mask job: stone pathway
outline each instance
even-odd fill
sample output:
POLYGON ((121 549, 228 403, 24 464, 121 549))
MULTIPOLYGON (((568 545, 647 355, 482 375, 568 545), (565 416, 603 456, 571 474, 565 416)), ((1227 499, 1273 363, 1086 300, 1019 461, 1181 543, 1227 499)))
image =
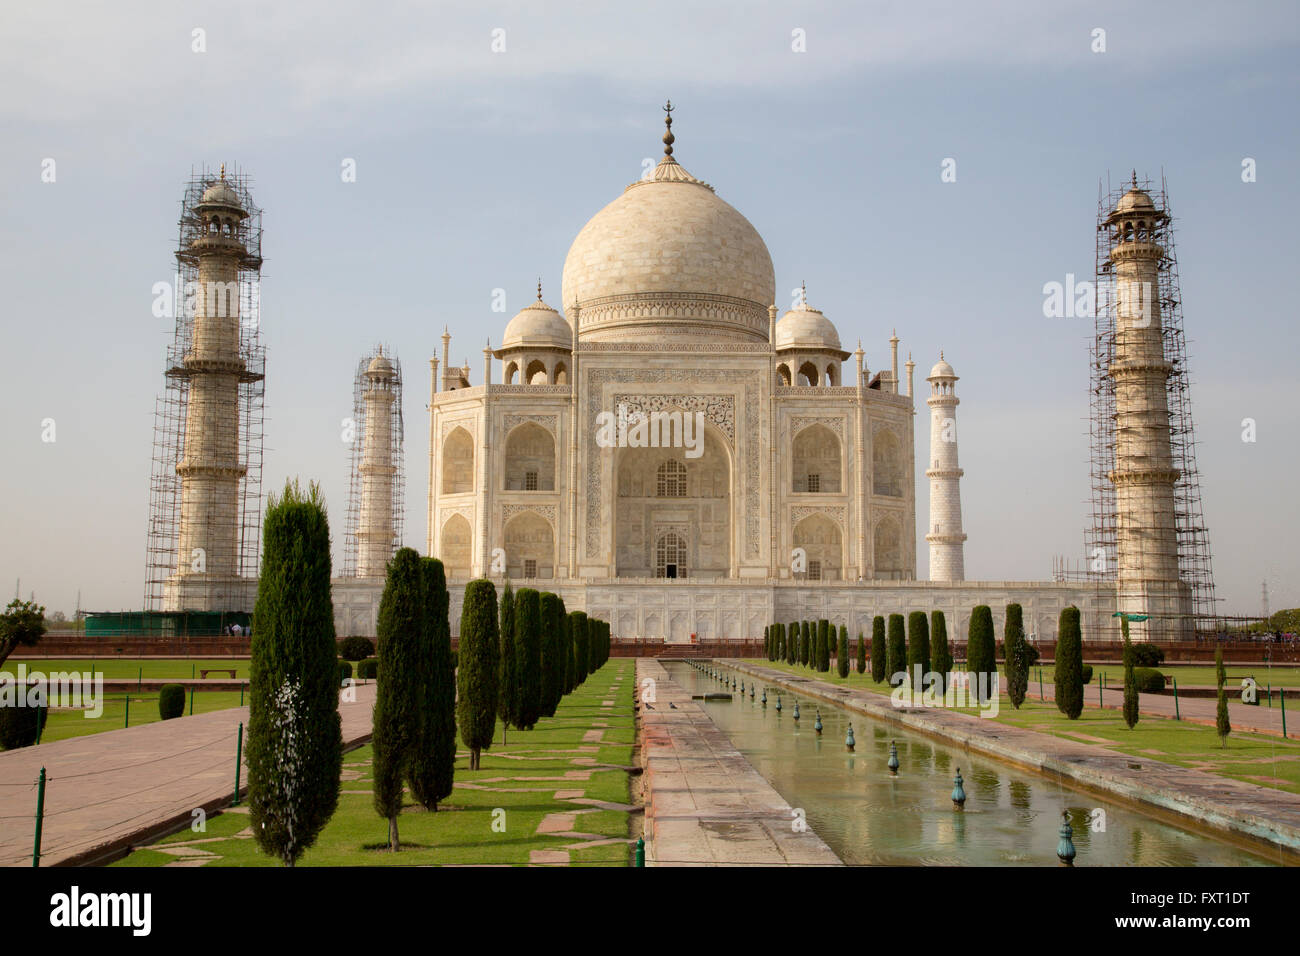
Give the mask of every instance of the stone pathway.
MULTIPOLYGON (((41 866, 92 864, 190 819, 194 808, 210 813, 226 805, 233 796, 238 725, 248 721, 247 707, 227 709, 0 752, 0 866, 31 866, 34 837, 37 777, 43 766, 47 773, 41 866)), ((340 704, 345 744, 362 742, 370 736, 375 685, 357 686, 356 702, 340 704)), ((246 765, 241 774, 241 789, 247 782, 246 765)))
POLYGON ((690 865, 841 865, 836 855, 811 829, 795 832, 793 809, 753 767, 656 659, 642 658, 637 661, 638 687, 646 676, 654 679, 655 701, 640 710, 645 796, 647 863, 659 866, 690 865))

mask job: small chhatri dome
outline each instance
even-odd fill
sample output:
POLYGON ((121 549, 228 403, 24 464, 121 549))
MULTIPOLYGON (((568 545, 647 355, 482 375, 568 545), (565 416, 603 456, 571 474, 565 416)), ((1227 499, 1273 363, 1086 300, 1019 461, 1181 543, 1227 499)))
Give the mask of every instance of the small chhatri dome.
POLYGON ((941 350, 939 362, 934 365, 927 380, 942 378, 958 379, 953 368, 945 359, 941 350))
POLYGON ((520 347, 540 347, 572 349, 572 329, 568 322, 554 309, 541 299, 541 283, 539 278, 537 299, 522 310, 508 323, 503 336, 501 350, 520 347))
POLYGON ((377 356, 371 360, 367 368, 366 376, 375 377, 391 375, 393 371, 393 366, 390 360, 383 355, 381 347, 377 356))
POLYGON ((225 164, 222 163, 220 173, 220 178, 205 189, 201 198, 201 204, 208 205, 218 205, 236 208, 242 211, 242 205, 238 196, 225 179, 225 164))
POLYGON ((842 351, 837 329, 831 321, 820 311, 807 305, 806 284, 801 289, 801 302, 799 306, 786 312, 777 322, 775 347, 779 349, 796 348, 842 351))
POLYGON ((1121 213, 1139 211, 1154 210, 1155 206, 1149 194, 1138 186, 1135 169, 1132 174, 1131 187, 1118 202, 1114 212, 1121 213))

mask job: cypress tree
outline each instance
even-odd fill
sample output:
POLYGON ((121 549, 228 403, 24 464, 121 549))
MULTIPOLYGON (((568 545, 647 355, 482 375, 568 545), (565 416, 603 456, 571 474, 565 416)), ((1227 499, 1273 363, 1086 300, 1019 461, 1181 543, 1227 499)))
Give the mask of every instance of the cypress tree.
POLYGON ((818 648, 817 669, 822 672, 828 672, 830 668, 830 659, 833 634, 830 623, 827 619, 820 619, 818 623, 818 648))
POLYGON ((1004 627, 1004 667, 1006 678, 1008 696, 1014 708, 1018 709, 1024 701, 1028 689, 1029 671, 1029 655, 1030 649, 1024 632, 1022 606, 1016 602, 1007 606, 1004 627))
POLYGON ((589 661, 587 617, 586 613, 582 611, 576 611, 570 615, 573 626, 574 659, 575 675, 575 688, 585 682, 588 672, 587 668, 589 661))
POLYGON ((457 719, 463 743, 470 751, 470 770, 479 770, 481 751, 490 747, 494 734, 499 694, 500 640, 495 587, 489 579, 476 579, 466 585, 460 624, 457 719))
POLYGON ((940 693, 946 693, 953 664, 953 659, 950 646, 947 639, 945 613, 937 610, 932 612, 931 619, 932 666, 935 672, 940 675, 938 689, 940 693))
POLYGON ((810 646, 812 637, 811 632, 811 623, 806 620, 802 622, 801 629, 799 663, 803 666, 808 666, 810 658, 810 646))
POLYGON ((1221 748, 1226 747, 1226 740, 1232 730, 1229 717, 1228 705, 1225 688, 1226 678, 1226 671, 1223 663, 1222 646, 1216 645, 1215 661, 1217 692, 1216 723, 1216 732, 1221 740, 1221 748))
POLYGON ((1058 710, 1070 719, 1077 719, 1083 711, 1082 651, 1080 621, 1080 614, 1077 607, 1070 606, 1062 610, 1059 621, 1057 642, 1055 654, 1054 685, 1054 694, 1058 710))
POLYGON ((560 619, 562 605, 558 596, 550 592, 540 594, 539 609, 541 623, 540 646, 540 688, 541 716, 554 717, 562 692, 562 666, 560 645, 562 630, 560 619))
POLYGON ((916 678, 916 689, 920 691, 924 689, 925 676, 931 672, 931 653, 929 627, 927 615, 922 611, 909 612, 908 623, 908 666, 909 678, 916 678), (920 677, 916 677, 916 667, 920 665, 920 677))
POLYGON ((856 670, 859 675, 865 674, 866 668, 866 646, 863 634, 860 630, 857 641, 856 652, 856 670))
POLYGON ((1123 642, 1124 691, 1123 702, 1123 715, 1127 726, 1131 729, 1136 725, 1139 719, 1139 701, 1138 690, 1135 677, 1135 655, 1129 633, 1129 622, 1127 617, 1121 617, 1121 623, 1123 642))
POLYGON ((403 803, 403 783, 414 768, 423 735, 424 680, 430 671, 426 659, 426 586, 420 556, 413 548, 400 548, 389 563, 386 583, 379 607, 377 626, 377 690, 373 713, 373 798, 376 811, 389 822, 389 850, 399 851, 398 819, 403 803))
POLYGON ((508 577, 500 599, 498 618, 499 638, 498 715, 502 723, 504 744, 509 726, 519 727, 518 709, 519 695, 517 670, 518 658, 515 647, 517 638, 515 597, 508 577))
POLYGON ((429 671, 423 685, 425 694, 422 710, 422 737, 410 773, 411 794, 427 809, 436 813, 439 803, 452 794, 456 745, 455 706, 455 677, 451 659, 449 616, 449 599, 443 563, 435 558, 422 558, 421 563, 425 587, 426 623, 424 662, 429 671))
POLYGON ((837 648, 837 673, 842 678, 848 678, 850 667, 848 634, 846 625, 840 625, 837 648))
POLYGON ((877 683, 885 681, 887 677, 887 651, 885 631, 885 622, 883 616, 877 615, 873 619, 872 629, 873 633, 871 645, 871 668, 872 680, 877 683))
POLYGON ((786 638, 786 660, 788 664, 793 665, 798 661, 798 648, 800 641, 800 626, 799 622, 792 622, 789 627, 789 631, 786 638))
POLYGON ((575 654, 573 632, 573 612, 565 612, 563 619, 563 629, 562 650, 564 658, 565 675, 564 692, 566 696, 574 690, 577 682, 576 677, 575 654))
POLYGON ((907 657, 904 617, 900 614, 890 614, 888 620, 888 636, 886 652, 887 660, 887 679, 893 687, 895 675, 905 672, 907 657))
POLYGON ((524 588, 519 591, 515 601, 516 704, 514 708, 516 727, 523 729, 532 729, 541 715, 541 616, 539 592, 531 588, 524 588))
POLYGON ((296 482, 286 485, 282 495, 269 497, 263 532, 263 551, 255 610, 256 629, 251 646, 250 716, 246 748, 251 828, 259 848, 291 867, 314 841, 337 807, 342 763, 342 748, 336 642, 330 585, 331 567, 328 518, 318 485, 311 483, 305 493, 296 482))
POLYGON ((991 695, 994 681, 997 675, 995 634, 991 610, 987 605, 979 605, 973 609, 968 631, 967 670, 974 675, 977 698, 981 704, 991 695), (984 675, 984 693, 979 693, 980 675, 984 675))
POLYGON ((772 658, 772 626, 769 625, 764 627, 763 638, 763 645, 764 657, 771 662, 772 658))

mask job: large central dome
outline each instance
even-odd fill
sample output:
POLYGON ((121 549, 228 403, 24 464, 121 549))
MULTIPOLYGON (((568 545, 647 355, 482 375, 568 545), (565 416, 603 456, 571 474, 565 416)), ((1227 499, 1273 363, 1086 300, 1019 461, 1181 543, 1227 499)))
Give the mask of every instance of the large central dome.
POLYGON ((775 300, 773 261, 760 235, 743 215, 716 195, 712 187, 694 178, 668 154, 647 177, 628 186, 621 196, 603 208, 584 226, 571 246, 564 265, 562 285, 563 306, 573 319, 573 306, 579 306, 579 338, 590 341, 661 341, 669 335, 676 341, 768 341, 768 306, 775 300))

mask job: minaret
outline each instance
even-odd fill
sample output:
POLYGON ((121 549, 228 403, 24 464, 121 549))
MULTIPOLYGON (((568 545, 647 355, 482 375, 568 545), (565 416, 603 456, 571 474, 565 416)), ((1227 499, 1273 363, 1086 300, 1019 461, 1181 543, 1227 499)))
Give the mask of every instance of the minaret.
POLYGON ((964 474, 958 463, 955 410, 960 400, 955 396, 954 385, 958 378, 940 351, 940 361, 933 368, 927 381, 931 383, 931 393, 927 403, 931 409, 930 468, 925 472, 930 481, 930 510, 929 533, 925 536, 930 548, 930 580, 935 581, 964 581, 964 545, 967 535, 963 532, 959 481, 964 474))
POLYGON ((1132 186, 1105 221, 1110 244, 1109 260, 1116 282, 1114 358, 1107 370, 1115 391, 1115 465, 1108 477, 1115 487, 1118 611, 1149 616, 1149 620, 1130 625, 1133 640, 1178 639, 1190 631, 1190 591, 1180 582, 1174 487, 1179 475, 1172 456, 1167 384, 1172 368, 1164 349, 1158 276, 1167 252, 1154 238, 1168 217, 1137 184, 1135 173, 1132 186))
POLYGON ((898 350, 900 340, 896 334, 896 330, 892 331, 890 340, 891 354, 892 392, 896 395, 899 391, 899 373, 898 350))
POLYGON ((189 381, 189 391, 183 447, 175 470, 180 479, 180 521, 176 573, 165 583, 163 610, 232 610, 239 599, 235 594, 239 569, 240 481, 247 473, 240 456, 239 387, 248 370, 240 349, 240 268, 248 252, 240 236, 240 225, 250 215, 226 180, 224 163, 218 180, 207 187, 192 210, 202 229, 179 255, 197 262, 197 285, 191 342, 179 370, 189 381))
POLYGON ((397 472, 396 455, 399 451, 393 431, 394 405, 398 400, 398 377, 392 362, 384 355, 381 347, 364 372, 362 397, 365 409, 362 457, 358 468, 361 488, 357 538, 357 577, 381 577, 387 574, 387 566, 396 548, 394 480, 397 472))

